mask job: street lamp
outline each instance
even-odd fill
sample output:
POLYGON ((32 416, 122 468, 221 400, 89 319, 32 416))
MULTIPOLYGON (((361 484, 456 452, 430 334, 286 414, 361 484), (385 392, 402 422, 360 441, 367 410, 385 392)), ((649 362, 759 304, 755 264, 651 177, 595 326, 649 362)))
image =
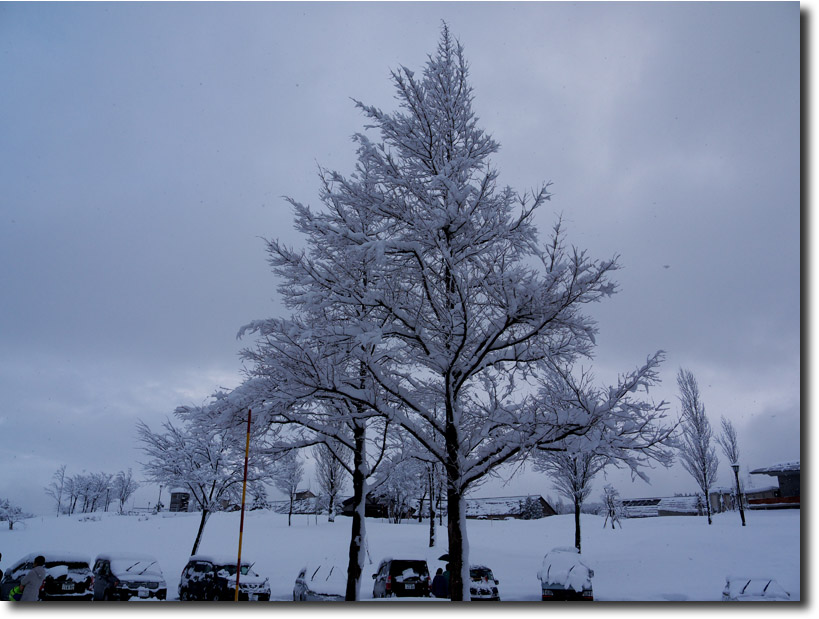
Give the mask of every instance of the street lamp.
POLYGON ((745 518, 744 513, 743 504, 738 475, 739 465, 738 463, 732 463, 731 467, 734 471, 736 483, 737 497, 742 524, 742 526, 746 526, 745 518))

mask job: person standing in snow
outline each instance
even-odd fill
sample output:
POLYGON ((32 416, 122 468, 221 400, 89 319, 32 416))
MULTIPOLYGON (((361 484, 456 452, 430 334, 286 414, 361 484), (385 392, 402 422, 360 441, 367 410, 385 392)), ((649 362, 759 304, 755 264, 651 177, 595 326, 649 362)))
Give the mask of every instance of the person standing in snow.
POLYGON ((443 570, 439 567, 432 582, 432 593, 435 598, 444 598, 448 597, 447 585, 446 580, 443 574, 443 570))
POLYGON ((40 588, 46 576, 46 571, 44 567, 45 559, 41 554, 34 559, 34 566, 22 579, 20 585, 22 589, 22 595, 19 601, 38 601, 40 588))

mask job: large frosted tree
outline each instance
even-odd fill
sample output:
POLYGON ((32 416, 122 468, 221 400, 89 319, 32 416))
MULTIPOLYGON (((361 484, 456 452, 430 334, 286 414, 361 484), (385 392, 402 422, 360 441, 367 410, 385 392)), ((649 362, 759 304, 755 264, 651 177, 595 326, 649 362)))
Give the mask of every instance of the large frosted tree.
MULTIPOLYGON (((555 414, 544 410, 523 386, 538 372, 568 366, 575 358, 591 354, 596 326, 582 308, 615 292, 610 276, 617 267, 615 259, 597 261, 567 244, 559 222, 544 245, 533 223, 534 213, 550 199, 548 184, 524 194, 498 185, 498 173, 489 162, 499 145, 478 126, 463 48, 444 25, 439 44, 419 76, 405 67, 392 73, 400 110, 390 113, 357 102, 371 127, 380 131, 378 141, 356 134, 358 164, 350 176, 322 170, 321 210, 293 201, 297 228, 307 236, 307 250, 294 250, 275 240, 269 243, 270 262, 284 282, 280 289, 294 316, 254 322, 243 330, 259 335, 257 347, 245 356, 255 364, 254 376, 275 375, 277 388, 302 402, 336 400, 349 419, 377 418, 402 427, 445 470, 452 600, 468 599, 469 559, 464 497, 468 489, 494 469, 537 447, 558 446, 568 437, 587 434, 616 411, 592 414, 577 408, 555 414)), ((652 383, 656 357, 638 371, 633 389, 652 383)), ((618 409, 639 427, 650 425, 641 408, 618 409)), ((600 442, 610 440, 611 432, 597 431, 600 442)))

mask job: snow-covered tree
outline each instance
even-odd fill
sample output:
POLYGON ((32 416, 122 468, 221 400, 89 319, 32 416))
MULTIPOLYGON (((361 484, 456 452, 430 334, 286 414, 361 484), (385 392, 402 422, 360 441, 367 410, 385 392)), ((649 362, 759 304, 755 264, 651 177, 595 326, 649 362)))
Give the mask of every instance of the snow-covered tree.
MULTIPOLYGON (((580 310, 616 291, 609 275, 617 268, 616 260, 593 261, 583 251, 568 247, 559 223, 546 244, 540 244, 533 214, 549 200, 548 184, 526 195, 498 186, 498 175, 489 162, 499 145, 477 125, 463 49, 444 26, 439 45, 418 77, 406 67, 392 73, 401 110, 390 114, 358 102, 369 123, 380 131, 379 143, 359 133, 357 169, 350 177, 323 171, 320 213, 293 200, 298 228, 307 236, 308 250, 298 252, 274 241, 269 244, 270 262, 285 282, 282 291, 288 304, 303 316, 251 323, 244 331, 257 333, 261 340, 251 356, 259 376, 299 364, 287 381, 302 388, 304 399, 345 401, 351 419, 373 414, 405 429, 445 471, 452 599, 468 599, 468 543, 465 526, 465 493, 494 469, 538 446, 556 445, 571 435, 582 435, 622 411, 620 449, 627 449, 628 434, 647 424, 636 406, 590 416, 582 409, 550 418, 519 386, 545 365, 562 366, 592 351, 596 325, 580 310), (341 354, 342 364, 325 361, 341 354)), ((648 363, 634 386, 649 384, 655 364, 648 363)), ((599 440, 609 440, 609 434, 599 430, 599 440)))
POLYGON ((722 415, 721 420, 721 427, 722 431, 717 440, 721 447, 723 452, 732 468, 737 467, 734 471, 735 472, 736 494, 736 505, 740 512, 742 526, 746 526, 744 512, 742 492, 738 473, 738 469, 740 453, 736 431, 731 421, 722 415))
POLYGON ((114 478, 112 489, 114 498, 119 501, 119 512, 123 513, 125 504, 133 494, 140 486, 138 482, 133 477, 132 471, 130 468, 126 471, 119 471, 114 478))
POLYGON ((51 483, 45 489, 46 494, 54 499, 56 506, 56 511, 58 518, 62 510, 62 503, 64 495, 66 476, 66 465, 61 465, 53 475, 51 483))
POLYGON ((604 469, 607 462, 606 457, 591 451, 570 452, 562 451, 540 451, 535 454, 534 465, 536 470, 546 473, 550 476, 554 487, 558 493, 569 500, 574 507, 575 523, 575 546, 581 553, 581 526, 580 515, 583 504, 590 494, 592 489, 591 483, 597 474, 604 469))
POLYGON ((611 528, 615 530, 615 523, 622 527, 621 519, 623 515, 623 506, 619 496, 619 493, 611 484, 607 484, 604 488, 603 504, 605 513, 604 528, 609 521, 611 524, 611 528))
POLYGON ((288 526, 291 526, 292 514, 297 492, 302 480, 304 469, 296 450, 288 450, 277 459, 275 471, 273 473, 273 481, 276 487, 288 497, 289 504, 288 515, 288 526))
POLYGON ((722 415, 721 420, 721 434, 716 438, 724 454, 728 460, 729 464, 738 464, 740 455, 736 431, 731 421, 722 415))
POLYGON ((411 513, 412 507, 426 483, 427 472, 424 463, 403 450, 393 453, 382 465, 379 472, 380 478, 372 492, 373 496, 380 497, 387 506, 389 520, 394 523, 399 523, 411 513))
POLYGON ((13 530, 14 524, 33 517, 33 515, 24 511, 23 509, 18 506, 13 504, 7 499, 0 499, 0 522, 8 522, 8 530, 13 530))
MULTIPOLYGON (((148 480, 170 487, 181 487, 186 489, 201 512, 200 522, 191 553, 196 554, 207 522, 212 512, 223 510, 227 504, 240 502, 243 480, 246 434, 243 427, 235 425, 229 428, 220 427, 214 424, 197 422, 206 416, 208 407, 193 407, 175 411, 180 423, 175 425, 169 420, 163 423, 161 432, 154 432, 143 422, 137 423, 137 432, 142 450, 149 459, 142 464, 148 480)), ((270 467, 270 459, 256 449, 252 441, 248 471, 248 482, 260 481, 268 478, 270 467)))
POLYGON ((695 480, 703 495, 708 524, 712 524, 712 517, 709 496, 717 475, 718 459, 713 439, 713 434, 700 393, 696 379, 691 371, 680 368, 677 377, 677 382, 680 393, 682 428, 682 439, 679 449, 681 461, 685 469, 695 480))
POLYGON ((339 498, 344 489, 349 468, 349 451, 343 451, 339 439, 329 438, 327 442, 315 445, 312 451, 316 465, 316 478, 319 490, 327 504, 328 522, 334 522, 336 511, 339 505, 339 498))

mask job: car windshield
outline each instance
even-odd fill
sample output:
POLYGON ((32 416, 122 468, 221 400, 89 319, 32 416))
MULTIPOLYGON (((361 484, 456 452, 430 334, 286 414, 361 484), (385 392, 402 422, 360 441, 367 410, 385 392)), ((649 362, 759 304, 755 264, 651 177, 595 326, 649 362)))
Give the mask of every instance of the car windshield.
MULTIPOLYGON (((229 565, 224 565, 218 566, 217 571, 226 571, 229 575, 234 576, 236 575, 236 564, 231 564, 229 565)), ((250 572, 250 565, 241 565, 241 575, 248 575, 250 572)))
POLYGON ((142 575, 148 573, 161 574, 161 570, 158 565, 157 561, 148 559, 142 560, 124 558, 111 561, 111 569, 116 573, 123 573, 133 575, 142 575))
POLYGON ((484 568, 470 568, 470 576, 472 580, 482 580, 480 579, 495 580, 492 571, 488 568, 482 567, 484 568))
POLYGON ((428 569, 425 561, 405 560, 394 560, 391 564, 390 573, 395 576, 402 576, 403 578, 422 577, 428 576, 428 569))

